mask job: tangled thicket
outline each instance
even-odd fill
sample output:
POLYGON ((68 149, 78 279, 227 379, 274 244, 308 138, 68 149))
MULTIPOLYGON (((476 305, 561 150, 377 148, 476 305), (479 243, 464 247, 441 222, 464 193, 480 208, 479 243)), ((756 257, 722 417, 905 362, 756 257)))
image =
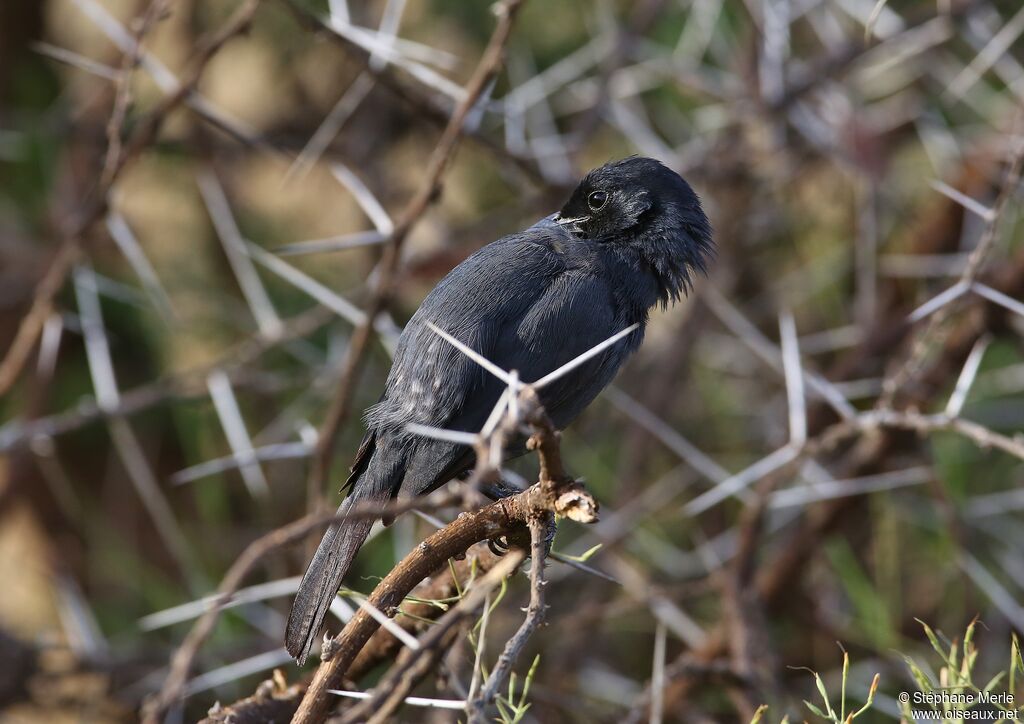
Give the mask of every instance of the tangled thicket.
POLYGON ((871 712, 898 717, 897 693, 925 686, 897 651, 917 656, 933 648, 918 619, 953 638, 979 616, 977 683, 1006 667, 1011 632, 1024 630, 1024 247, 1019 240, 1021 163, 1024 162, 1024 11, 1011 1, 642 0, 636 3, 44 0, 0 5, 0 567, 11 590, 0 600, 0 706, 26 717, 155 718, 183 707, 186 717, 319 720, 334 706, 345 721, 496 716, 522 721, 749 719, 806 716, 816 679, 792 667, 809 667, 862 702, 881 673, 871 712), (458 518, 461 509, 480 505, 472 485, 456 485, 415 504, 363 551, 336 610, 355 624, 329 645, 312 684, 313 671, 296 671, 282 650, 283 612, 360 435, 358 413, 377 398, 401 324, 436 280, 477 247, 558 207, 581 172, 610 158, 638 152, 665 160, 700 192, 721 250, 712 274, 686 302, 653 318, 644 347, 615 383, 559 441, 527 388, 512 378, 505 416, 484 439, 476 477, 497 478, 494 435, 532 433, 538 453, 503 468, 504 478, 539 482, 525 493, 458 518), (550 518, 570 504, 588 521, 594 498, 603 518, 589 526, 550 518), (548 564, 504 578, 529 554, 548 564), (477 541, 500 534, 510 551, 502 555, 477 541), (376 632, 376 606, 397 617, 376 632), (347 687, 364 700, 326 692, 347 687))

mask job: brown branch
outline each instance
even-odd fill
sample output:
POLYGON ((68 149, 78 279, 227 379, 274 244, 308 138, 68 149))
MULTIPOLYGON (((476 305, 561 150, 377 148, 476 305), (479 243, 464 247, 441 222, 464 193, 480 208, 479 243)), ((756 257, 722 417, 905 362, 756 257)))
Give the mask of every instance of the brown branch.
POLYGON ((451 162, 462 133, 466 119, 501 66, 515 16, 522 0, 505 0, 497 7, 498 23, 475 71, 465 87, 465 97, 452 115, 431 157, 424 182, 399 216, 385 248, 379 267, 378 281, 363 322, 356 330, 348 346, 336 393, 322 423, 307 485, 308 511, 313 512, 321 507, 337 436, 349 414, 357 381, 373 334, 375 320, 388 304, 397 278, 402 246, 412 229, 437 197, 441 187, 443 176, 451 162))
MULTIPOLYGON (((452 600, 461 591, 465 591, 473 578, 488 572, 504 558, 485 544, 477 544, 469 549, 464 557, 450 561, 413 590, 412 597, 418 600, 404 602, 395 623, 412 634, 422 635, 429 625, 425 621, 438 619, 445 611, 432 601, 452 600)), ((403 644, 386 628, 380 628, 373 635, 346 672, 346 678, 355 681, 381 662, 392 660, 403 644)))
POLYGON ((159 692, 145 704, 142 714, 143 721, 152 724, 156 724, 163 719, 163 714, 181 698, 192 663, 199 649, 212 632, 223 606, 238 589, 252 568, 270 552, 302 538, 313 530, 326 527, 336 520, 336 515, 321 514, 307 516, 266 534, 250 544, 234 562, 218 587, 219 600, 197 620, 171 660, 170 671, 159 692))
POLYGON ((144 13, 134 21, 130 48, 123 54, 120 72, 115 82, 115 95, 112 112, 106 128, 107 146, 100 184, 109 188, 113 181, 115 170, 122 153, 122 134, 128 110, 132 100, 131 85, 132 75, 142 56, 142 41, 150 31, 166 14, 169 8, 169 0, 152 0, 144 13))
POLYGON ((224 370, 233 383, 244 378, 248 366, 259 359, 265 353, 290 341, 312 334, 335 318, 335 313, 326 307, 317 306, 284 320, 281 334, 272 338, 257 333, 239 342, 212 362, 121 392, 118 406, 110 410, 102 409, 94 399, 83 400, 69 409, 48 416, 36 418, 10 427, 0 439, 0 454, 20 448, 39 436, 50 437, 75 431, 93 422, 114 416, 123 417, 133 415, 172 399, 185 400, 208 396, 207 377, 214 370, 224 370))
MULTIPOLYGON (((368 601, 372 606, 391 615, 397 612, 397 607, 415 586, 451 558, 464 554, 473 544, 503 536, 512 539, 522 534, 531 518, 552 512, 588 523, 596 520, 597 503, 581 485, 567 478, 557 481, 543 476, 540 482, 518 495, 493 503, 477 513, 464 515, 423 542, 378 585, 368 601)), ((340 519, 335 513, 314 513, 265 535, 248 546, 231 567, 218 588, 220 597, 215 605, 198 619, 172 658, 169 674, 160 692, 145 707, 144 720, 155 723, 181 696, 193 662, 200 648, 212 632, 223 606, 238 589, 251 569, 269 553, 340 519)), ((309 716, 324 716, 330 701, 327 689, 338 688, 379 624, 364 609, 360 610, 331 644, 303 702, 309 716), (322 699, 314 705, 307 703, 317 696, 322 699)), ((524 419, 533 421, 536 443, 542 471, 562 470, 556 430, 542 422, 547 419, 532 388, 526 386, 520 393, 520 407, 524 419)), ((351 509, 344 518, 394 516, 413 509, 426 510, 450 507, 463 501, 463 496, 441 490, 429 496, 395 499, 383 504, 371 503, 351 509)))
POLYGON ((335 512, 313 513, 268 533, 251 543, 234 562, 218 586, 218 598, 215 604, 198 619, 172 657, 170 671, 159 693, 146 704, 143 720, 154 722, 181 697, 193 662, 199 650, 211 634, 224 606, 240 587, 248 574, 265 556, 281 547, 302 539, 315 530, 322 530, 332 523, 366 517, 378 518, 385 514, 395 516, 414 509, 424 511, 449 507, 461 501, 461 496, 451 495, 443 490, 429 496, 395 499, 383 504, 373 502, 355 507, 341 517, 335 512))
MULTIPOLYGON (((395 624, 410 633, 419 636, 429 629, 428 621, 436 620, 449 609, 437 604, 454 599, 460 591, 467 590, 473 578, 488 572, 504 559, 485 545, 481 544, 471 548, 465 557, 452 561, 414 589, 411 596, 401 605, 401 615, 396 617, 395 624)), ((209 712, 205 724, 230 721, 234 724, 259 723, 272 719, 276 721, 289 720, 295 713, 307 688, 307 683, 288 685, 276 670, 274 677, 260 685, 254 695, 239 700, 227 706, 217 706, 209 712)), ((379 664, 393 659, 403 644, 387 629, 382 627, 376 631, 356 658, 346 674, 346 679, 356 681, 379 664)))
MULTIPOLYGON (((424 90, 420 83, 407 79, 398 73, 396 65, 388 64, 378 68, 370 64, 372 53, 364 47, 337 33, 322 19, 310 10, 291 0, 285 0, 285 5, 299 22, 321 32, 332 42, 337 45, 362 66, 361 71, 372 75, 400 101, 413 109, 418 117, 426 119, 442 127, 448 124, 454 111, 451 99, 438 93, 432 94, 424 90)), ((495 141, 477 129, 463 129, 464 136, 536 186, 559 193, 570 190, 546 179, 533 156, 514 152, 503 143, 495 141)))
POLYGON ((14 339, 0 365, 0 395, 6 394, 16 381, 29 357, 46 320, 53 311, 53 301, 63 285, 74 263, 78 260, 81 249, 77 241, 67 241, 61 244, 49 267, 37 286, 29 312, 22 318, 14 339))
POLYGON ((268 722, 285 722, 292 716, 305 689, 301 684, 288 685, 281 671, 275 670, 271 679, 263 681, 252 696, 239 700, 228 706, 221 706, 218 702, 209 710, 206 718, 202 719, 202 724, 262 724, 268 722))
POLYGON ((400 662, 375 686, 373 695, 345 712, 340 724, 356 724, 361 721, 376 724, 386 721, 403 702, 405 698, 420 680, 435 667, 441 655, 448 650, 469 618, 477 611, 497 585, 516 570, 525 557, 524 551, 516 550, 507 555, 484 576, 476 581, 459 603, 440 619, 419 641, 420 647, 400 662))
MULTIPOLYGON (((473 514, 466 513, 416 547, 375 589, 368 600, 371 607, 394 616, 401 601, 426 577, 482 541, 502 537, 524 546, 527 528, 532 534, 531 539, 535 563, 532 575, 531 611, 517 636, 509 644, 489 685, 500 686, 529 635, 539 623, 542 606, 541 591, 543 559, 555 513, 587 524, 597 519, 597 504, 589 493, 563 471, 557 431, 544 411, 533 388, 527 385, 518 392, 518 416, 509 415, 492 435, 503 441, 525 422, 532 433, 530 446, 537 451, 541 470, 540 482, 525 491, 491 504, 473 514)), ((347 679, 358 678, 372 665, 398 648, 398 642, 361 608, 336 638, 325 642, 321 665, 305 694, 295 721, 322 721, 331 705, 330 690, 341 687, 347 679)), ((219 603, 198 620, 172 660, 172 672, 161 695, 165 708, 179 696, 197 651, 210 633, 222 606, 237 588, 254 562, 270 551, 336 519, 335 515, 312 514, 261 539, 248 548, 223 579, 219 603)), ((393 516, 411 509, 430 509, 464 502, 464 496, 440 491, 429 496, 395 499, 384 504, 372 503, 351 509, 345 518, 393 516)), ((411 687, 426 670, 422 662, 402 659, 394 673, 403 686, 411 687)), ((487 465, 488 456, 481 454, 478 469, 463 490, 475 491, 478 481, 495 473, 487 465)), ((258 695, 237 703, 243 713, 251 708, 262 711, 267 701, 258 695)), ((425 598, 449 595, 427 589, 425 598)), ((295 701, 295 691, 289 691, 288 701, 295 701)), ((404 698, 404 694, 393 699, 395 706, 404 698)), ((433 611, 419 611, 417 617, 433 611)))
MULTIPOLYGON (((448 559, 460 555, 475 543, 502 537, 512 540, 522 537, 530 520, 543 511, 556 510, 558 499, 545 495, 542 484, 538 483, 518 495, 497 501, 474 513, 465 513, 445 528, 435 533, 418 546, 382 580, 370 596, 369 602, 373 607, 392 615, 400 601, 427 575, 448 559)), ((379 624, 365 609, 360 609, 337 637, 327 644, 328 652, 317 671, 294 721, 298 723, 320 722, 325 719, 332 705, 332 698, 328 690, 340 687, 350 666, 379 624)))
POLYGON ((909 430, 924 434, 939 432, 951 432, 966 438, 982 449, 997 449, 1024 460, 1024 436, 1019 434, 1014 437, 1006 436, 975 422, 943 413, 930 415, 910 410, 901 412, 892 410, 878 410, 863 414, 859 419, 859 425, 862 431, 880 427, 909 430))

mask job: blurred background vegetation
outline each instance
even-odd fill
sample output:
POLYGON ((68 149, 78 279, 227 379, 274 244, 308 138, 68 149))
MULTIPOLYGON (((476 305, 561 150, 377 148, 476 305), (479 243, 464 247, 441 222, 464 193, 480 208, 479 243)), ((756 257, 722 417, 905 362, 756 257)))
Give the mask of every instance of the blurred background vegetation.
MULTIPOLYGON (((1011 440, 1024 429, 1024 252, 1017 187, 992 214, 1022 139, 1024 9, 1014 0, 656 0, 530 2, 517 17, 504 70, 472 117, 439 197, 405 244, 400 283, 356 390, 356 410, 377 400, 396 331, 438 279, 475 249, 558 208, 583 171, 632 152, 658 157, 687 177, 704 199, 720 248, 718 263, 690 300, 654 315, 645 345, 615 383, 565 435, 566 464, 601 500, 605 519, 591 530, 563 522, 555 549, 575 555, 604 544, 587 562, 616 582, 552 562, 547 623, 529 646, 539 656, 527 721, 648 720, 749 721, 751 704, 770 703, 773 722, 816 694, 809 667, 835 686, 845 649, 851 654, 850 691, 862 700, 876 671, 883 675, 870 720, 900 719, 896 693, 915 686, 902 655, 931 651, 917 618, 954 639, 979 615, 980 672, 1006 670, 1012 631, 1024 631, 1024 468, 1020 457, 948 430, 919 433, 876 425, 812 450, 795 440, 780 339, 791 318, 805 377, 808 441, 820 441, 844 406, 871 411, 936 314, 944 314, 916 371, 889 400, 896 411, 943 412, 960 379, 972 382, 957 414, 1011 440), (976 277, 985 287, 920 308, 957 283, 985 234, 995 235, 976 277), (747 468, 794 443, 805 455, 796 464, 747 468), (737 490, 713 506, 693 501, 724 479, 737 490), (754 573, 732 570, 737 550, 754 573)), ((0 405, 0 668, 0 705, 9 720, 128 720, 162 681, 189 622, 145 617, 208 595, 249 541, 306 513, 309 460, 361 304, 366 300, 388 225, 421 183, 431 150, 495 24, 487 2, 263 0, 250 25, 199 66, 205 44, 241 3, 173 0, 145 26, 148 0, 42 0, 0 4, 0 349, 16 357, 15 337, 64 249, 77 250, 0 405), (107 185, 111 139, 133 138, 197 67, 198 83, 107 185)), ((268 557, 246 584, 274 583, 273 596, 227 611, 199 658, 182 716, 195 720, 213 704, 249 695, 275 666, 302 680, 281 647, 284 616, 307 550, 299 545, 268 557)), ((406 515, 366 546, 349 584, 364 592, 428 531, 431 523, 406 515)), ((528 589, 521 575, 491 623, 494 655, 519 621, 528 589)), ((328 489, 332 502, 362 433, 354 418, 339 437, 328 489)), ((425 686, 426 696, 455 696, 444 680, 425 686)), ((404 721, 452 717, 405 708, 404 721)), ((453 650, 453 671, 466 671, 465 647, 453 650)), ((512 467, 529 480, 531 459, 512 467)))

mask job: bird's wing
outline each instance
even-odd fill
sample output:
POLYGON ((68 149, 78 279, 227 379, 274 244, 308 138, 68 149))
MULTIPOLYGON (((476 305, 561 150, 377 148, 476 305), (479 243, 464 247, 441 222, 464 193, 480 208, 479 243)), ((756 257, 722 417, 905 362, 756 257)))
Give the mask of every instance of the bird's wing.
POLYGON ((365 433, 362 439, 354 460, 350 467, 350 473, 340 490, 343 491, 352 486, 363 474, 366 470, 376 447, 376 430, 369 428, 365 433))
MULTIPOLYGON (((429 328, 430 322, 505 370, 517 370, 522 381, 533 382, 619 331, 613 298, 604 280, 584 266, 567 262, 564 245, 574 243, 560 229, 537 226, 483 248, 454 270, 428 296, 407 326, 389 377, 384 401, 368 415, 371 424, 392 425, 411 422, 477 432, 496 402, 505 385, 429 328)), ((601 371, 606 367, 617 368, 626 351, 639 343, 639 335, 548 387, 541 396, 556 421, 572 419, 612 376, 601 371)))

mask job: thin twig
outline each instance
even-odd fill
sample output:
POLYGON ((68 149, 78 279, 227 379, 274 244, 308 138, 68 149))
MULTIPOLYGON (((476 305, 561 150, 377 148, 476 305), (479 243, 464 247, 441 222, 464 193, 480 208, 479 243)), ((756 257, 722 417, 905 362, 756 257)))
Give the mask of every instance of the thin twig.
POLYGON ((468 703, 467 712, 470 724, 481 724, 488 721, 486 709, 494 703, 499 688, 503 686, 522 650, 534 632, 540 625, 544 616, 544 571, 547 548, 547 539, 553 520, 549 512, 544 515, 532 517, 528 520, 531 543, 530 598, 525 617, 519 628, 506 645, 494 668, 483 685, 478 696, 468 703))

